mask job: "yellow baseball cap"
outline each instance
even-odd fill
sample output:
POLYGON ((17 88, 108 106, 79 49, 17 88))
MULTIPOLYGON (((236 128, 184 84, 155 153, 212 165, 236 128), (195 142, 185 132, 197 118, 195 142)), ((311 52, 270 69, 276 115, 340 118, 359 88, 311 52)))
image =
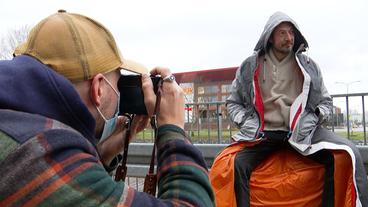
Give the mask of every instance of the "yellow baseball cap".
POLYGON ((29 55, 37 59, 44 64, 48 66, 71 81, 76 82, 90 79, 99 73, 106 73, 121 68, 140 74, 149 72, 144 66, 135 62, 127 60, 122 57, 114 39, 111 33, 103 25, 88 17, 79 14, 69 13, 64 10, 59 10, 58 12, 46 18, 37 24, 30 32, 26 42, 18 46, 15 50, 14 55, 29 55))

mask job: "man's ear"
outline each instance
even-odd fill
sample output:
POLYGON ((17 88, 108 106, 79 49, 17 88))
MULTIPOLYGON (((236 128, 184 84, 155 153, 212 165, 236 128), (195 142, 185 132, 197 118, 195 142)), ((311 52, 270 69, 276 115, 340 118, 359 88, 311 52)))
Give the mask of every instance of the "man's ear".
POLYGON ((102 89, 103 84, 103 82, 102 84, 104 78, 102 74, 98 73, 100 74, 95 75, 91 80, 90 95, 92 103, 94 103, 98 108, 101 104, 101 99, 103 91, 103 87, 102 89))

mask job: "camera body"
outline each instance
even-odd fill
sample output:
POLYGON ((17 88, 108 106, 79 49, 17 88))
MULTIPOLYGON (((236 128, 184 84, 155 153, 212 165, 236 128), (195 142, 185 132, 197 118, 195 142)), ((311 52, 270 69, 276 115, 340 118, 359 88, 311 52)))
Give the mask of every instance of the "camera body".
MULTIPOLYGON (((144 97, 142 89, 141 75, 121 75, 117 83, 118 89, 120 93, 119 115, 127 113, 130 114, 146 115, 147 112, 144 101, 144 97)), ((150 76, 154 87, 154 92, 157 93, 158 88, 158 84, 161 78, 160 76, 150 76)))

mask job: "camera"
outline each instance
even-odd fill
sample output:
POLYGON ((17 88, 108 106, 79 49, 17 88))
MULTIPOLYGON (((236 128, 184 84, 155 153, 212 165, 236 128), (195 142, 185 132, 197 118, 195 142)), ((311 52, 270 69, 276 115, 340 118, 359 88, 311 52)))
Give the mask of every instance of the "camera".
MULTIPOLYGON (((117 83, 118 89, 120 93, 119 115, 127 113, 130 114, 146 115, 147 111, 144 102, 144 97, 142 89, 141 75, 121 75, 117 83)), ((154 87, 154 92, 157 93, 158 88, 158 84, 161 78, 160 76, 150 76, 154 87)))

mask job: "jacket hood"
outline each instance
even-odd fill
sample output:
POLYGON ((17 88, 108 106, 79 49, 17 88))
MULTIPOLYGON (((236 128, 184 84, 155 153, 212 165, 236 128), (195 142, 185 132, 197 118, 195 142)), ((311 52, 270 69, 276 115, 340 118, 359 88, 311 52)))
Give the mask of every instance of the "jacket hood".
POLYGON ((0 109, 7 109, 41 115, 53 119, 57 120, 73 128, 78 131, 92 143, 95 145, 96 141, 94 134, 95 126, 95 121, 88 109, 82 101, 78 93, 74 88, 71 82, 34 58, 24 55, 15 57, 11 60, 0 61, 0 109))
POLYGON ((302 34, 301 33, 298 26, 297 26, 296 22, 287 15, 281 12, 275 12, 269 19, 266 24, 259 40, 254 49, 255 52, 261 52, 261 51, 265 52, 267 48, 268 41, 273 31, 280 23, 285 22, 290 22, 295 28, 295 40, 293 50, 295 53, 303 43, 304 44, 304 48, 303 52, 307 47, 308 49, 308 44, 306 40, 302 34))

